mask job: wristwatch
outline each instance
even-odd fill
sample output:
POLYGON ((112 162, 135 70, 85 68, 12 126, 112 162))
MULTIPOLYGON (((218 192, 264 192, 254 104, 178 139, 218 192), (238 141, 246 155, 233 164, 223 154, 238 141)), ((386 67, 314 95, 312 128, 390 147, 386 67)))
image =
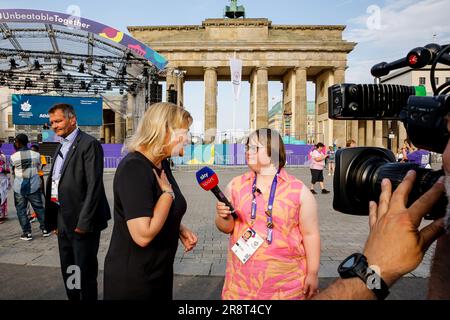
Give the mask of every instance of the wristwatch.
POLYGON ((162 193, 168 193, 172 198, 174 202, 175 199, 175 193, 172 191, 163 190, 162 193))
POLYGON ((388 296, 389 292, 388 286, 378 273, 374 270, 368 266, 367 258, 363 254, 359 253, 354 253, 345 259, 339 266, 337 270, 341 278, 345 279, 357 277, 361 279, 365 284, 376 296, 378 300, 384 300, 388 296))

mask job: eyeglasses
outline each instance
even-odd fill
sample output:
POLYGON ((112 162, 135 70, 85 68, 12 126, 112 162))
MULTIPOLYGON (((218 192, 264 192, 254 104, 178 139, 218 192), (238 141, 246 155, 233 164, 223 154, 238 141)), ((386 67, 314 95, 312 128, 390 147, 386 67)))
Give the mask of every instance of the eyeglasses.
POLYGON ((264 146, 254 145, 245 145, 245 148, 246 152, 253 153, 257 153, 261 148, 265 148, 264 146))

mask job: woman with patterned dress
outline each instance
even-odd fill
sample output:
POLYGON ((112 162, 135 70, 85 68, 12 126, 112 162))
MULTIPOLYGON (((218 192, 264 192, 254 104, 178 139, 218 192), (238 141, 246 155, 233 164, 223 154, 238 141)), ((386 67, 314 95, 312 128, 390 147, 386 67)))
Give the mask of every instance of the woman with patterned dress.
POLYGON ((282 138, 276 131, 269 129, 258 129, 249 136, 246 145, 246 160, 251 171, 234 178, 228 185, 225 193, 233 206, 238 217, 234 220, 229 209, 224 203, 218 202, 216 208, 216 225, 220 231, 230 234, 225 280, 222 295, 222 299, 265 299, 308 299, 318 292, 318 275, 320 260, 320 240, 316 200, 307 187, 299 180, 285 171, 286 155, 282 138))
MULTIPOLYGON (((8 175, 10 172, 8 163, 6 158, 2 151, 0 151, 0 224, 4 222, 7 216, 7 199, 8 191, 10 187, 10 183, 8 175)), ((0 142, 0 149, 2 145, 0 142)))

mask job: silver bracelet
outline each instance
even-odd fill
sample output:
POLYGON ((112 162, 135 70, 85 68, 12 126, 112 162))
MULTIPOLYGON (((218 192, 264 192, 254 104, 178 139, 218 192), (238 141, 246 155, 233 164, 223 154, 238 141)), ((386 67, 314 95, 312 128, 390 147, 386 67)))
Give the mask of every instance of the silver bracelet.
POLYGON ((173 201, 175 200, 175 193, 172 191, 163 190, 162 193, 167 193, 171 196, 173 201))

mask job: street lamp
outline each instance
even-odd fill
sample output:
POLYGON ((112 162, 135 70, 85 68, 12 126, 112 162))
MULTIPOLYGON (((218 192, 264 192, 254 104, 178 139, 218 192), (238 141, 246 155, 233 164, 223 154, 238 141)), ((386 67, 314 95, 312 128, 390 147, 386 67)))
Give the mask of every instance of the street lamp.
POLYGON ((392 150, 393 144, 393 140, 395 139, 395 135, 393 131, 391 130, 388 135, 388 146, 387 146, 389 150, 392 150))

